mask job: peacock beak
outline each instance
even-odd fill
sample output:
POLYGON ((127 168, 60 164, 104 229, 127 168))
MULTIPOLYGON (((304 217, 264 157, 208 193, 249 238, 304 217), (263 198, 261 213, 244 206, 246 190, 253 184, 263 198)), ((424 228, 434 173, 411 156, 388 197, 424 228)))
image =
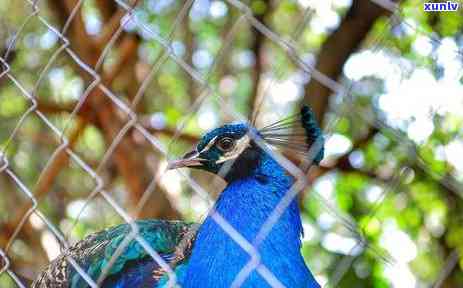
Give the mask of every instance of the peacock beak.
POLYGON ((185 167, 200 166, 202 165, 200 155, 196 150, 195 150, 185 154, 181 159, 169 161, 168 165, 167 166, 167 170, 175 169, 185 167))

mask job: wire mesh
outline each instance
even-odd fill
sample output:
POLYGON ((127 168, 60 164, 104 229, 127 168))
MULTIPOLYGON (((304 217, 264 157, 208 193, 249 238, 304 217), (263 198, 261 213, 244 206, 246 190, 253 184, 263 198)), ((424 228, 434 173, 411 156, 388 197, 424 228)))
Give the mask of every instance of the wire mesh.
MULTIPOLYGON (((380 119, 367 117, 351 100, 351 89, 357 84, 341 82, 326 75, 305 60, 297 42, 314 11, 308 6, 298 21, 289 39, 278 34, 256 17, 247 2, 236 0, 225 1, 230 9, 235 9, 239 15, 235 19, 212 63, 206 71, 200 71, 177 54, 173 46, 174 36, 194 4, 194 0, 185 1, 174 20, 167 35, 162 35, 141 20, 137 11, 138 1, 114 0, 118 7, 115 28, 100 32, 105 45, 94 61, 88 62, 89 56, 77 53, 75 40, 68 38, 74 21, 78 21, 86 0, 74 1, 64 1, 69 14, 60 30, 45 16, 40 1, 25 1, 26 7, 32 10, 10 40, 7 51, 0 58, 2 68, 0 79, 14 86, 27 101, 28 109, 21 116, 0 154, 0 170, 28 200, 14 221, 14 229, 0 255, 2 267, 0 275, 6 272, 18 287, 26 287, 25 283, 13 272, 9 255, 11 245, 32 215, 38 216, 64 249, 70 246, 67 239, 69 232, 64 233, 42 213, 39 204, 45 191, 32 191, 11 167, 6 151, 28 117, 38 117, 58 141, 36 182, 53 181, 63 163, 69 162, 78 167, 93 181, 93 189, 87 196, 79 214, 98 196, 125 222, 130 224, 131 231, 122 242, 98 278, 93 280, 72 256, 67 256, 67 261, 91 287, 99 287, 114 263, 132 241, 136 241, 168 274, 169 281, 168 286, 172 287, 178 284, 171 266, 140 235, 133 216, 139 213, 154 192, 165 171, 158 171, 146 187, 141 187, 141 196, 135 213, 129 213, 122 203, 113 196, 108 188, 110 184, 105 178, 104 168, 112 158, 117 157, 117 151, 130 132, 135 131, 149 144, 150 148, 167 159, 174 158, 168 148, 179 139, 188 122, 208 100, 217 104, 230 119, 255 124, 234 109, 211 82, 214 70, 220 68, 227 57, 227 49, 232 46, 240 25, 248 25, 285 53, 293 62, 295 66, 335 94, 344 95, 346 111, 355 111, 367 124, 381 132, 390 134, 400 144, 413 149, 416 144, 380 119), (167 147, 142 124, 137 109, 149 85, 167 62, 175 63, 200 89, 199 96, 191 106, 174 132, 170 143, 167 147), (149 69, 131 101, 120 98, 110 87, 114 76, 104 72, 104 63, 114 45, 120 41, 128 26, 134 26, 152 42, 159 46, 161 51, 149 69), (65 57, 78 67, 81 76, 89 84, 70 110, 68 121, 59 127, 43 113, 37 100, 38 90, 47 74, 60 57, 65 57), (36 21, 57 38, 60 44, 41 71, 32 87, 27 87, 15 74, 8 59, 24 29, 32 21, 36 21), (81 154, 75 151, 74 145, 82 129, 77 117, 89 102, 93 107, 114 106, 120 113, 119 127, 108 136, 111 140, 100 162, 96 166, 88 164, 81 154)), ((272 155, 275 159, 296 181, 262 227, 256 239, 251 243, 228 223, 227 219, 214 210, 212 197, 209 192, 185 172, 180 172, 194 193, 209 203, 209 214, 226 233, 250 256, 250 260, 235 277, 232 287, 240 287, 255 270, 273 287, 284 287, 277 276, 262 264, 257 248, 290 204, 309 184, 304 167, 297 167, 283 154, 268 148, 266 142, 251 132, 250 137, 263 149, 272 155)), ((350 252, 339 261, 331 278, 326 285, 335 288, 358 257, 368 252, 387 265, 397 265, 397 259, 376 247, 364 235, 364 231, 388 196, 398 190, 411 171, 409 167, 404 167, 390 177, 387 187, 375 202, 365 221, 359 224, 331 204, 329 200, 315 192, 311 196, 322 203, 328 213, 338 221, 356 240, 350 252)), ((415 155, 414 162, 428 175, 461 197, 463 193, 458 182, 454 179, 435 174, 419 156, 415 155)), ((385 29, 391 29, 395 25, 408 23, 402 21, 400 7, 395 1, 371 1, 390 11, 391 15, 385 29)), ((434 287, 439 287, 458 262, 458 252, 454 251, 448 258, 434 287)), ((325 126, 325 135, 329 136, 345 111, 335 111, 335 115, 325 126)), ((317 154, 321 146, 315 144, 310 153, 311 157, 317 154)), ((271 69, 276 75, 281 74, 282 67, 274 65, 271 69)), ((274 84, 270 82, 263 91, 271 90, 274 84)), ((378 38, 375 45, 382 44, 383 38, 378 38)), ((79 223, 75 222, 69 231, 79 223)), ((220 171, 224 175, 229 171, 220 171)))

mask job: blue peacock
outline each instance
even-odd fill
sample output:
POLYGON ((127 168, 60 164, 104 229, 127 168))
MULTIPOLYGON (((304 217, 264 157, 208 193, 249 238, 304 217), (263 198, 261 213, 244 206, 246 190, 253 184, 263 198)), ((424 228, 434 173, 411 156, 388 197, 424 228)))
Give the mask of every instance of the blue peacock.
POLYGON ((168 263, 170 269, 157 263, 138 241, 132 239, 121 252, 117 249, 132 231, 130 224, 124 224, 90 235, 65 251, 46 268, 33 283, 32 287, 89 287, 82 276, 67 260, 71 256, 94 281, 106 275, 99 284, 103 287, 167 287, 172 283, 167 270, 174 271, 176 283, 183 287, 270 287, 267 278, 272 274, 277 282, 285 287, 320 287, 305 263, 300 251, 302 230, 299 208, 296 200, 292 200, 272 227, 269 233, 257 245, 255 241, 263 225, 294 183, 294 179, 273 157, 268 147, 263 145, 260 139, 273 146, 280 146, 312 158, 307 161, 318 164, 323 157, 323 137, 310 108, 304 105, 299 113, 258 130, 242 123, 225 125, 209 132, 203 136, 193 151, 186 154, 180 159, 169 163, 169 169, 184 167, 197 168, 220 175, 227 181, 227 186, 220 195, 213 209, 220 216, 249 243, 254 243, 254 249, 258 252, 257 269, 251 269, 242 277, 237 277, 245 266, 250 264, 251 256, 216 220, 212 211, 202 224, 186 223, 181 221, 141 220, 135 221, 139 236, 168 263), (119 252, 119 257, 111 257, 119 252))

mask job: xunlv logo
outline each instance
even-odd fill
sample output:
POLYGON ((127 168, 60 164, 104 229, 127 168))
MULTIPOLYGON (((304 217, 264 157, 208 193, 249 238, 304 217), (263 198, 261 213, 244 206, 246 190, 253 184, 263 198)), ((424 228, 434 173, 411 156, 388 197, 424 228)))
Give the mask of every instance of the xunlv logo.
POLYGON ((439 3, 424 3, 424 11, 429 12, 435 12, 440 11, 438 12, 445 11, 457 11, 460 3, 448 1, 447 2, 439 3))

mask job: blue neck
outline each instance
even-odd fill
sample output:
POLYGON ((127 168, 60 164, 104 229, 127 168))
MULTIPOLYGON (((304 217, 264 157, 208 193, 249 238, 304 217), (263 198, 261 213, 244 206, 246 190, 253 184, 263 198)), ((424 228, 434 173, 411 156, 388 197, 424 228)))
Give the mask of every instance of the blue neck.
MULTIPOLYGON (((292 178, 286 174, 282 167, 267 154, 262 154, 258 165, 248 177, 242 178, 229 183, 217 201, 215 209, 237 231, 252 244, 267 219, 293 183, 292 178)), ((251 258, 221 227, 209 214, 200 228, 190 257, 183 287, 230 287, 238 274, 251 258)), ((257 248, 261 258, 261 263, 274 274, 276 278, 287 287, 319 287, 306 266, 300 252, 301 244, 300 239, 302 228, 298 206, 295 200, 290 205, 283 213, 263 242, 257 248)), ((255 270, 249 276, 242 286, 246 287, 269 287, 266 281, 255 270)))

